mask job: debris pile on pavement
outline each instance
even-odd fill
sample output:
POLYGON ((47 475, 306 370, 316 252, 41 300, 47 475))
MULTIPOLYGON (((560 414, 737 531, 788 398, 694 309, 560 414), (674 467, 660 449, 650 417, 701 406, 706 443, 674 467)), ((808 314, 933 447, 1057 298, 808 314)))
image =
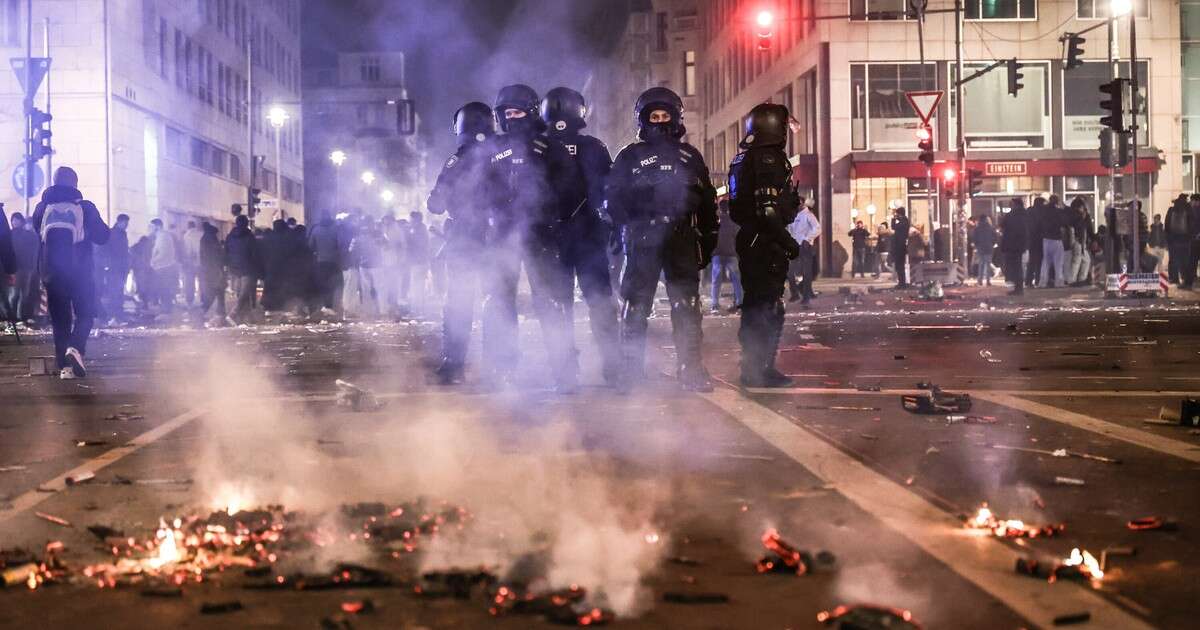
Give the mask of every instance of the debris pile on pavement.
POLYGON ((1069 556, 1051 563, 1044 563, 1032 558, 1019 558, 1015 565, 1015 571, 1020 574, 1045 579, 1052 583, 1058 580, 1082 579, 1101 580, 1104 576, 1100 561, 1095 558, 1089 551, 1073 548, 1069 556))
POLYGON ((920 394, 906 394, 901 397, 902 407, 909 412, 920 414, 964 414, 970 411, 972 404, 971 395, 963 393, 949 393, 942 390, 939 386, 929 383, 918 383, 918 389, 928 390, 920 394))
POLYGON ((770 573, 782 573, 800 576, 806 575, 818 563, 829 565, 835 562, 834 556, 826 551, 818 552, 815 557, 810 552, 799 550, 793 545, 783 539, 775 528, 770 528, 761 537, 762 544, 770 553, 756 562, 756 571, 761 574, 770 573))
POLYGON ((1061 534, 1065 529, 1065 524, 1035 526, 1029 525, 1021 520, 998 518, 992 511, 985 502, 974 516, 967 519, 964 524, 969 529, 989 531, 994 536, 1002 538, 1028 538, 1051 537, 1061 534))
POLYGON ((334 382, 338 390, 337 401, 338 406, 348 407, 355 412, 368 412, 380 410, 384 405, 373 393, 350 382, 338 379, 334 382))
POLYGON ((913 630, 919 630, 923 627, 916 621, 909 610, 891 608, 877 605, 862 604, 853 606, 841 605, 832 610, 819 612, 816 621, 829 625, 837 624, 838 628, 848 630, 865 629, 874 630, 878 629, 913 630))

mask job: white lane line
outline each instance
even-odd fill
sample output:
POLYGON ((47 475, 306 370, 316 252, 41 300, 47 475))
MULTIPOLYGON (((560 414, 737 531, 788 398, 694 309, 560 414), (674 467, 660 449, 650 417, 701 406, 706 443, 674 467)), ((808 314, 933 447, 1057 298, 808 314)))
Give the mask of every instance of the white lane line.
POLYGON ((7 509, 0 509, 0 522, 32 508, 57 494, 66 488, 65 479, 70 476, 86 472, 96 472, 114 463, 156 441, 196 419, 205 413, 205 408, 198 408, 183 413, 135 437, 124 445, 111 449, 92 459, 38 486, 52 492, 40 492, 36 489, 27 492, 13 499, 7 509))
POLYGON ((1063 581, 1053 584, 1014 573, 1013 566, 1021 553, 993 539, 969 535, 958 521, 909 489, 890 480, 835 448, 821 438, 762 405, 730 389, 721 388, 704 398, 746 426, 827 483, 834 484, 838 492, 949 568, 1037 626, 1051 627, 1056 616, 1088 610, 1093 627, 1149 630, 1151 626, 1079 584, 1063 581))
MULTIPOLYGON (((992 394, 1018 396, 1072 397, 1085 398, 1158 398, 1195 397, 1200 396, 1200 392, 1175 390, 1045 390, 985 389, 967 389, 955 387, 943 388, 955 392, 963 392, 973 395, 992 394)), ((851 388, 791 387, 793 388, 749 388, 745 390, 755 394, 790 395, 858 395, 893 396, 923 392, 923 390, 907 388, 903 389, 862 390, 851 388)))
POLYGON ((1200 464, 1200 446, 1151 433, 1045 404, 1024 399, 1011 395, 986 392, 978 392, 971 394, 978 398, 1076 428, 1085 430, 1200 464))
POLYGON ((1141 377, 1131 376, 1067 376, 1067 380, 1137 380, 1141 377))

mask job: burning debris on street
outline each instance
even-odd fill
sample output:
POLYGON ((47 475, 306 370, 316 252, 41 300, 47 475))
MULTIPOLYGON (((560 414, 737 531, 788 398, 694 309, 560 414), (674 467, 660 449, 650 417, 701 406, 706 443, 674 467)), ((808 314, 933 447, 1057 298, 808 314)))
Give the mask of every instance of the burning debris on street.
POLYGON ((799 550, 780 536, 777 530, 770 528, 761 537, 762 544, 770 553, 756 562, 756 569, 758 573, 782 573, 800 576, 806 575, 814 568, 817 563, 831 565, 835 560, 833 555, 826 551, 818 552, 815 557, 808 552, 799 550))
POLYGON ((1016 572, 1021 574, 1044 579, 1051 583, 1061 580, 1081 580, 1086 579, 1096 581, 1103 579, 1104 575, 1100 562, 1088 551, 1074 547, 1067 558, 1049 562, 1042 562, 1036 559, 1021 558, 1016 561, 1015 568, 1016 572))
POLYGON ((968 529, 987 531, 999 538, 1027 538, 1052 537, 1061 534, 1065 529, 1065 524, 1044 525, 1038 526, 1027 524, 1021 520, 1000 518, 995 515, 985 502, 974 516, 967 519, 964 524, 968 529))

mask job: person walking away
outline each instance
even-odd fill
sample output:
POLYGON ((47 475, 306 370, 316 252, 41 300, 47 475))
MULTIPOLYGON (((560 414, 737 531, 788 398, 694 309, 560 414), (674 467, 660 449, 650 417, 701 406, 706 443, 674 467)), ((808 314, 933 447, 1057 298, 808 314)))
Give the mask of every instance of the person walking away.
POLYGON ((54 338, 56 362, 62 380, 86 377, 85 361, 87 340, 94 321, 96 295, 93 272, 93 246, 105 244, 109 237, 109 229, 93 203, 84 199, 78 188, 78 175, 70 167, 59 167, 55 172, 52 185, 44 191, 32 217, 33 228, 41 235, 41 267, 54 338))
POLYGON ((1044 198, 1036 197, 1031 207, 1026 210, 1027 258, 1025 269, 1026 274, 1025 285, 1029 287, 1039 286, 1039 280, 1044 251, 1042 223, 1044 219, 1044 215, 1047 208, 1044 198))
POLYGON ((219 238, 216 226, 204 221, 201 230, 202 234, 197 252, 199 290, 199 312, 196 321, 197 327, 204 327, 207 315, 215 303, 216 311, 212 323, 218 326, 228 323, 225 295, 226 287, 225 259, 226 252, 219 238))
POLYGON ((225 240, 225 259, 236 297, 236 304, 230 318, 234 323, 241 324, 249 322, 253 310, 258 278, 261 274, 261 261, 259 251, 259 243, 250 228, 248 218, 244 215, 238 215, 235 220, 235 226, 225 240))
POLYGON ((1029 246, 1029 217, 1023 201, 1019 198, 1012 198, 1009 212, 1005 214, 1001 226, 1000 250, 1002 254, 1005 279, 1014 285, 1009 295, 1023 295, 1027 276, 1023 267, 1023 263, 1029 246))
MULTIPOLYGON (((1162 232, 1168 251, 1168 262, 1167 266, 1169 281, 1179 287, 1189 286, 1194 278, 1195 271, 1193 267, 1189 276, 1189 266, 1193 236, 1192 225, 1193 213, 1192 208, 1185 195, 1181 194, 1168 210, 1165 223, 1161 224, 1162 232)), ((1151 233, 1153 238, 1154 230, 1152 226, 1151 233)))
MULTIPOLYGON (((801 306, 807 308, 814 297, 813 283, 816 273, 816 255, 815 240, 820 236, 821 226, 814 213, 805 203, 804 198, 799 199, 799 211, 794 220, 785 227, 799 246, 799 254, 794 258, 797 263, 797 269, 800 279, 797 287, 801 306)), ((793 294, 790 301, 795 301, 797 295, 793 294)))
POLYGON ((10 315, 17 320, 32 324, 40 305, 41 293, 41 281, 38 271, 40 240, 39 235, 33 231, 23 215, 19 212, 13 214, 11 220, 11 240, 15 266, 11 298, 9 302, 13 311, 10 315))
POLYGON ((621 290, 625 305, 622 321, 622 343, 628 368, 625 376, 631 383, 643 377, 647 326, 660 276, 665 277, 667 293, 671 306, 671 318, 680 387, 688 391, 711 392, 714 385, 702 361, 702 314, 699 293, 699 271, 707 266, 718 243, 719 227, 715 189, 700 151, 681 140, 687 131, 683 123, 683 102, 677 94, 664 87, 652 87, 641 95, 633 108, 639 130, 639 141, 626 147, 617 155, 607 187, 608 208, 616 224, 622 226, 626 258, 621 290))
POLYGON ((1064 255, 1065 251, 1063 235, 1064 225, 1064 217, 1061 206, 1057 202, 1057 197, 1052 196, 1050 202, 1046 203, 1040 214, 1040 227, 1042 234, 1043 251, 1041 265, 1041 272, 1039 285, 1043 288, 1053 288, 1063 284, 1064 274, 1064 255))
MULTIPOLYGON (((1150 228, 1149 248, 1152 254, 1156 256, 1160 262, 1159 266, 1155 271, 1160 273, 1167 270, 1168 259, 1167 255, 1168 251, 1165 228, 1162 214, 1154 214, 1150 228)), ((1180 194, 1175 203, 1182 202, 1186 207, 1187 199, 1185 194, 1180 194)))
POLYGON ((742 150, 729 165, 730 217, 742 227, 737 234, 738 261, 744 266, 746 295, 742 307, 738 337, 741 346, 740 381, 744 387, 788 387, 794 381, 779 371, 775 364, 785 316, 783 296, 789 259, 802 256, 802 245, 785 227, 796 221, 802 207, 800 198, 791 181, 791 168, 785 151, 790 115, 786 107, 778 104, 760 104, 751 111, 746 127, 746 133, 739 146, 742 150))
POLYGON ((1067 215, 1072 230, 1073 240, 1071 247, 1071 264, 1067 267, 1066 276, 1069 286, 1078 287, 1087 286, 1090 282, 1092 229, 1091 228, 1090 212, 1085 201, 1082 197, 1076 197, 1072 202, 1067 215))
POLYGON ((728 272, 733 290, 733 303, 729 309, 730 314, 736 312, 743 301, 743 289, 736 246, 736 238, 740 228, 729 216, 729 203, 723 199, 719 204, 720 222, 717 247, 714 251, 711 267, 711 313, 716 314, 720 312, 720 291, 723 274, 728 272))
POLYGON ((996 244, 997 236, 996 230, 992 223, 989 215, 985 214, 979 217, 972 236, 975 248, 975 260, 977 264, 977 284, 991 286, 992 264, 993 251, 996 244))
POLYGON ((412 279, 411 290, 411 299, 414 309, 421 309, 425 306, 426 292, 426 286, 430 269, 429 233, 421 212, 413 211, 410 215, 409 227, 405 239, 405 247, 407 255, 407 260, 412 279))
POLYGON ((1193 235, 1190 246, 1190 254, 1185 265, 1185 269, 1181 279, 1185 279, 1181 287, 1189 290, 1193 288, 1197 272, 1197 266, 1200 261, 1200 193, 1193 193, 1189 198, 1191 209, 1189 224, 1190 231, 1193 235))
POLYGON ((155 218, 150 223, 152 244, 150 263, 154 288, 153 301, 161 310, 164 314, 171 313, 178 287, 178 255, 175 238, 165 229, 162 220, 155 218))
POLYGON ((359 278, 361 293, 362 309, 361 316, 366 319, 374 319, 380 316, 383 311, 382 277, 383 269, 383 254, 382 249, 385 244, 378 224, 368 218, 360 227, 350 247, 350 254, 359 263, 359 278))
POLYGON ((351 246, 357 234, 359 221, 355 215, 346 217, 338 222, 338 242, 341 253, 341 259, 343 282, 343 294, 341 300, 343 317, 357 316, 362 313, 363 303, 359 272, 359 262, 351 252, 351 246))
POLYGON ((890 269, 889 252, 892 239, 892 233, 889 228, 887 223, 880 223, 876 231, 875 259, 875 264, 873 277, 877 279, 881 276, 884 271, 890 269))
POLYGON ((890 228, 892 233, 892 237, 890 245, 890 259, 893 266, 893 272, 897 281, 896 289, 905 289, 910 286, 907 279, 907 259, 911 224, 906 214, 906 210, 903 206, 895 208, 890 228))
POLYGON ((181 239, 182 246, 181 267, 183 287, 183 298, 188 308, 192 307, 195 301, 199 266, 199 253, 200 241, 203 236, 203 231, 194 220, 188 220, 187 227, 181 239))
POLYGON ((483 103, 471 101, 455 112, 451 129, 457 139, 458 149, 446 161, 427 200, 428 211, 436 215, 449 215, 445 223, 446 241, 444 255, 449 280, 443 310, 442 359, 435 373, 439 385, 452 385, 463 381, 479 281, 483 274, 490 208, 486 201, 485 174, 492 155, 488 151, 488 142, 495 134, 495 121, 491 108, 483 103))
POLYGON ((853 279, 856 272, 861 278, 866 278, 867 266, 867 262, 869 247, 868 243, 870 236, 869 231, 865 229, 863 221, 856 221, 855 226, 848 234, 852 241, 852 256, 851 279, 853 279))
POLYGON ((97 248, 98 266, 102 269, 100 289, 100 300, 109 319, 109 325, 114 326, 126 321, 124 306, 126 281, 131 267, 131 255, 127 230, 131 218, 123 213, 118 215, 114 224, 110 230, 110 236, 107 243, 97 248))
POLYGON ((315 260, 315 278, 322 312, 329 316, 340 316, 339 309, 342 278, 341 261, 341 249, 338 242, 338 233, 333 219, 326 213, 308 233, 308 247, 312 250, 315 260))

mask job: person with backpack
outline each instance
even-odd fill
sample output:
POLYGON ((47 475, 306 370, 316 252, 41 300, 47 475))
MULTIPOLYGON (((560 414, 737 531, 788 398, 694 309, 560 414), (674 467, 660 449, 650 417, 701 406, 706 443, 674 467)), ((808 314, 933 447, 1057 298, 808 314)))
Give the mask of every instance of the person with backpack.
POLYGON ((55 172, 52 185, 45 190, 32 216, 33 227, 41 237, 41 266, 54 338, 57 365, 62 379, 82 378, 87 376, 84 361, 87 339, 91 331, 95 315, 95 291, 93 271, 93 246, 107 243, 110 231, 93 203, 84 199, 78 188, 78 175, 70 167, 59 167, 55 172))
POLYGON ((1194 282, 1195 266, 1189 264, 1191 256, 1191 244, 1194 232, 1191 225, 1192 209, 1187 197, 1181 194, 1168 211, 1163 225, 1168 253, 1168 274, 1170 282, 1180 287, 1189 286, 1194 282))

